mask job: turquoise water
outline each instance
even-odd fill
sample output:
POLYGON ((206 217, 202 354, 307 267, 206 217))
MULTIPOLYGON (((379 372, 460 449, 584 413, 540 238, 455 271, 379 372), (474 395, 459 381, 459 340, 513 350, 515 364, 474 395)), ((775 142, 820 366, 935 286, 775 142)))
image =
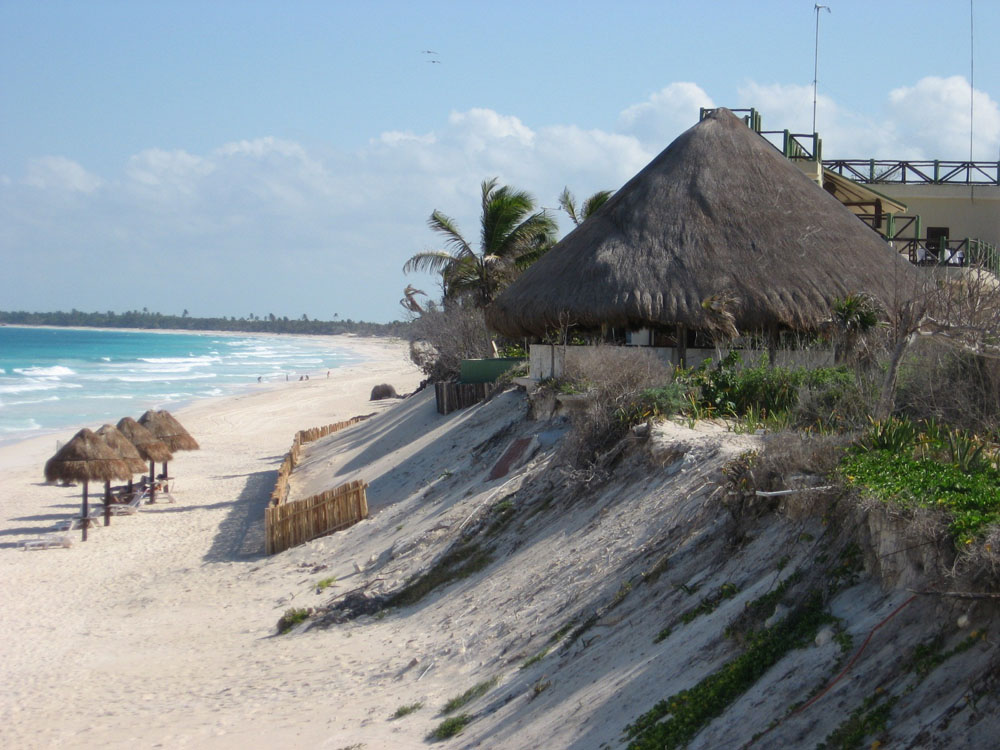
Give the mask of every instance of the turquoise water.
POLYGON ((362 361, 353 354, 313 340, 290 336, 265 336, 0 326, 0 441, 17 440, 57 429, 88 426, 92 429, 129 415, 136 418, 149 408, 174 409, 194 399, 226 395, 266 382, 297 380, 304 375, 324 377, 328 370, 362 361))

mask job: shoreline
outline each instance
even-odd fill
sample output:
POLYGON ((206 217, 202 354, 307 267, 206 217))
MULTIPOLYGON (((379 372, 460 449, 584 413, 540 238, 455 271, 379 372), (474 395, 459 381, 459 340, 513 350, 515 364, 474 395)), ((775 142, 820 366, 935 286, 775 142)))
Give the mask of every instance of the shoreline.
MULTIPOLYGON (((57 326, 6 324, 6 327, 52 330, 85 330, 197 335, 249 338, 258 337, 273 338, 290 337, 323 345, 326 350, 346 351, 354 357, 362 358, 360 362, 354 362, 334 368, 327 368, 331 373, 363 365, 371 357, 377 357, 384 348, 401 344, 403 340, 393 337, 366 337, 348 334, 245 333, 221 331, 192 331, 176 329, 103 328, 82 326, 57 326)), ((299 380, 265 379, 259 382, 226 385, 228 392, 212 395, 196 396, 170 404, 170 412, 180 412, 196 404, 206 401, 231 398, 242 394, 286 387, 299 380)), ((43 428, 29 432, 0 435, 0 450, 26 441, 66 434, 66 440, 84 426, 90 426, 93 430, 96 426, 79 424, 74 427, 69 425, 43 428)), ((315 376, 323 371, 317 370, 300 373, 315 376)), ((164 404, 154 404, 151 408, 163 408, 164 404)))
POLYGON ((132 516, 114 516, 110 527, 93 530, 85 544, 77 531, 71 547, 25 552, 19 543, 48 533, 60 521, 80 512, 81 487, 46 485, 41 469, 52 452, 51 434, 0 447, 0 484, 5 500, 0 519, 0 557, 4 570, 0 626, 8 636, 0 643, 0 664, 7 687, 0 699, 0 744, 6 747, 218 747, 243 730, 247 711, 264 711, 286 696, 308 695, 295 660, 310 656, 296 652, 294 641, 271 638, 291 581, 303 575, 298 564, 309 555, 309 546, 270 559, 263 554, 263 517, 281 460, 297 430, 373 412, 384 412, 406 403, 393 399, 370 403, 371 387, 386 381, 402 393, 414 390, 423 376, 409 361, 405 345, 370 341, 365 363, 337 369, 330 377, 254 389, 240 394, 200 400, 174 413, 201 445, 201 450, 176 454, 171 464, 173 503, 159 502, 132 516))

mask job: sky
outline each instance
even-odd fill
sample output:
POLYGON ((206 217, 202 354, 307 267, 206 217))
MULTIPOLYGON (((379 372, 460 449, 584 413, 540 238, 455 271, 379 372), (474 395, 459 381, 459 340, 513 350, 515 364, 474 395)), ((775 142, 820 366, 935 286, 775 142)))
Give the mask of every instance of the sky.
MULTIPOLYGON (((560 236, 571 228, 556 199, 565 186, 581 199, 600 189, 617 189, 698 119, 700 106, 757 107, 765 129, 811 132, 817 13, 812 0, 541 1, 249 0, 0 0, 0 310, 152 311, 199 316, 280 316, 384 322, 405 317, 398 300, 409 283, 437 298, 441 290, 433 275, 402 273, 404 262, 416 252, 442 248, 425 222, 435 208, 454 218, 466 237, 477 246, 480 184, 490 177, 530 192, 560 220, 560 236)), ((970 80, 973 159, 1000 160, 1000 70, 993 47, 1000 33, 1000 0, 942 2, 925 0, 827 0, 830 11, 820 10, 817 125, 826 158, 967 159, 970 153, 970 80)))

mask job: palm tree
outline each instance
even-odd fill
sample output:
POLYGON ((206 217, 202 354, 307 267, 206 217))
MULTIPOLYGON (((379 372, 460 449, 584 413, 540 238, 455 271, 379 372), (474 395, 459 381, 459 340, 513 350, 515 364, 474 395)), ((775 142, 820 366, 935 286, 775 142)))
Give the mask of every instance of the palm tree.
POLYGON ((508 186, 498 186, 498 177, 482 182, 481 246, 477 252, 461 234, 453 219, 436 210, 429 216, 428 227, 445 237, 445 250, 425 251, 413 255, 403 267, 404 274, 416 271, 441 272, 445 299, 452 300, 469 297, 477 307, 485 307, 518 273, 521 260, 548 247, 553 242, 556 224, 545 210, 537 210, 534 198, 526 192, 516 190, 508 186))
POLYGON ((838 334, 839 346, 835 346, 835 363, 849 362, 853 355, 858 342, 862 337, 880 324, 882 315, 878 302, 868 294, 848 294, 844 298, 835 300, 832 306, 833 313, 832 320, 838 334))
POLYGON ((595 212, 612 196, 614 191, 608 190, 602 190, 595 193, 585 200, 578 211, 574 195, 565 187, 558 200, 560 207, 568 214, 574 225, 578 226, 591 215, 595 212))

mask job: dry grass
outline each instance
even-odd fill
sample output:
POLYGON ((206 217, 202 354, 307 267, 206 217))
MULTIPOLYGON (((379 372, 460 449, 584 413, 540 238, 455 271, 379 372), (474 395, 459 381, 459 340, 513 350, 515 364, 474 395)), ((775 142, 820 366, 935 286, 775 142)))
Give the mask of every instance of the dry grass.
POLYGON ((573 466, 585 466, 593 463, 623 437, 631 425, 622 418, 622 413, 644 390, 666 384, 672 379, 672 369, 648 349, 600 346, 581 352, 582 357, 567 369, 565 378, 588 396, 585 407, 573 415, 573 429, 564 444, 565 454, 573 466))

